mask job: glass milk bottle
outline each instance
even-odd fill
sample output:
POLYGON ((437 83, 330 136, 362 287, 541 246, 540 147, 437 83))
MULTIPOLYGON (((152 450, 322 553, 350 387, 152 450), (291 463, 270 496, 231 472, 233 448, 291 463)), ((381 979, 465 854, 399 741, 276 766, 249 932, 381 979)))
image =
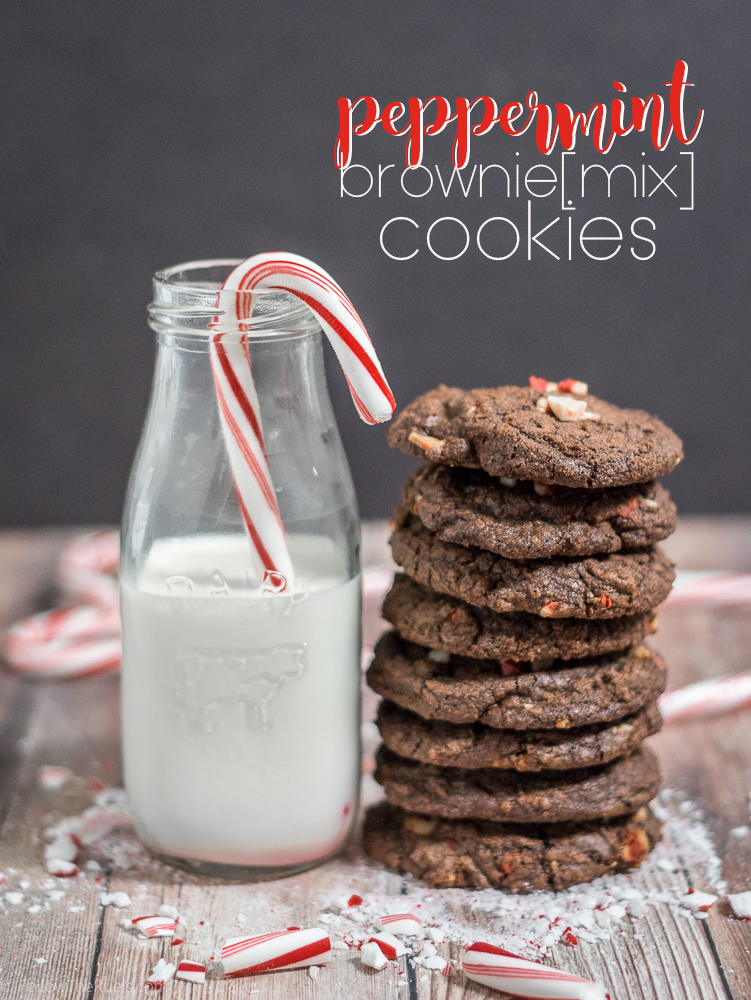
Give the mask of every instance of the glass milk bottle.
POLYGON ((253 559, 222 430, 209 353, 212 322, 217 311, 217 290, 238 261, 210 261, 179 266, 156 275, 149 322, 159 337, 152 400, 129 485, 124 515, 120 579, 123 641, 122 712, 125 781, 137 830, 153 855, 182 869, 219 877, 263 880, 302 871, 332 856, 344 842, 357 810, 360 769, 361 593, 358 514, 353 486, 325 383, 321 330, 312 312, 290 293, 256 291, 247 340, 269 466, 294 572, 294 589, 281 594, 264 585, 253 559))

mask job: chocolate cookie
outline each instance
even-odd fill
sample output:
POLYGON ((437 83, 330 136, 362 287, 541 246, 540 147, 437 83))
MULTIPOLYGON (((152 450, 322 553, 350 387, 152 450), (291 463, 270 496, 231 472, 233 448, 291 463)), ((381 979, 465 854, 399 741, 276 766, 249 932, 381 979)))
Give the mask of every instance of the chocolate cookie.
POLYGON ((522 774, 511 770, 437 767, 402 758, 381 744, 376 756, 375 779, 384 789, 387 799, 393 804, 426 815, 454 819, 468 818, 523 823, 582 821, 630 814, 648 803, 660 789, 659 767, 655 755, 646 748, 602 766, 565 771, 547 771, 522 774))
POLYGON ((485 469, 491 475, 576 487, 610 487, 644 482, 672 471, 684 455, 679 437, 657 418, 640 411, 621 409, 589 395, 585 404, 599 419, 564 421, 537 408, 540 391, 512 386, 487 389, 464 390, 442 386, 415 399, 394 421, 387 436, 391 446, 418 457, 443 464, 485 469))
POLYGON ((456 821, 420 816, 385 803, 380 803, 366 812, 362 841, 366 853, 392 870, 410 873, 434 888, 496 888, 519 894, 539 890, 561 890, 602 876, 639 866, 660 839, 660 824, 647 806, 630 815, 608 821, 540 826, 521 826, 483 821, 456 821))
POLYGON ((370 687, 379 694, 424 718, 467 725, 477 722, 499 729, 566 729, 623 719, 655 701, 665 688, 666 670, 661 660, 642 645, 622 652, 583 659, 523 665, 445 654, 405 640, 395 632, 388 632, 379 640, 367 677, 370 687), (533 672, 532 666, 544 667, 533 672))
POLYGON ((600 765, 634 752, 645 738, 660 730, 662 719, 655 701, 634 714, 614 722, 567 729, 539 729, 523 731, 493 728, 479 723, 461 725, 423 718, 385 699, 380 705, 376 722, 386 746, 400 756, 433 765, 471 769, 486 768, 510 769, 515 771, 566 770, 600 765))
POLYGON ((532 660, 543 657, 577 658, 622 649, 640 641, 653 627, 651 614, 636 614, 610 619, 552 618, 524 612, 498 613, 488 608, 476 607, 456 598, 437 593, 403 574, 396 574, 393 585, 384 601, 383 616, 406 638, 434 649, 482 658, 532 660))
POLYGON ((404 505, 397 509, 395 526, 390 539, 394 559, 409 576, 433 590, 459 598, 475 606, 487 607, 499 613, 523 611, 549 618, 609 618, 649 611, 663 601, 669 593, 675 576, 673 565, 658 548, 569 559, 559 557, 543 560, 510 560, 482 549, 443 541, 404 505))
POLYGON ((558 556, 583 556, 649 546, 669 536, 675 529, 677 518, 675 506, 663 486, 653 482, 602 490, 547 487, 551 495, 539 495, 531 481, 519 481, 511 487, 481 470, 457 468, 430 464, 422 467, 404 486, 404 503, 424 524, 444 541, 482 548, 511 559, 534 559, 558 556))

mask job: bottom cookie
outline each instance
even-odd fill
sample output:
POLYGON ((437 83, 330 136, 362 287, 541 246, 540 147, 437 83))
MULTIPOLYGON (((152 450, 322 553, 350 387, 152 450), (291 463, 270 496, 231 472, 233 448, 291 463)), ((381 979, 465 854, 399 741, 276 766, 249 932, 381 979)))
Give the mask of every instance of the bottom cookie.
POLYGON ((660 823, 646 805, 631 815, 613 820, 573 824, 518 825, 481 821, 447 820, 418 815, 384 802, 370 808, 366 814, 363 833, 364 850, 371 858, 398 872, 409 872, 432 887, 495 888, 517 893, 566 888, 606 874, 627 870, 641 864, 660 838, 660 823))

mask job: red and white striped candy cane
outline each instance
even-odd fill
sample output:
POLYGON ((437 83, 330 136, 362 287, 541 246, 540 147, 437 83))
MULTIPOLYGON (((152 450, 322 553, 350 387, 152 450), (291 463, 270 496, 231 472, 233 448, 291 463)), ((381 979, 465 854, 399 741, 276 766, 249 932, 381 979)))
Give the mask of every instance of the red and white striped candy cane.
POLYGON ((467 977, 481 984, 527 1000, 610 1000, 610 995, 602 985, 535 962, 526 960, 495 946, 480 942, 472 945, 465 951, 462 965, 467 977))
POLYGON ((248 938, 230 938, 222 948, 221 957, 225 977, 235 977, 285 969, 291 969, 315 965, 322 965, 331 961, 331 945, 328 933, 318 928, 312 928, 271 933, 248 938))
POLYGON ((66 679, 118 671, 121 659, 117 572, 119 555, 119 536, 117 531, 101 531, 80 536, 68 545, 61 555, 57 570, 57 579, 63 591, 64 601, 78 606, 59 608, 25 618, 11 627, 4 638, 2 650, 8 666, 14 671, 38 678, 66 679))
POLYGON ((751 705, 751 670, 734 675, 718 677, 667 690, 658 698, 658 705, 666 725, 680 720, 730 711, 751 705))
POLYGON ((394 414, 395 402, 374 349, 360 317, 339 285, 320 266, 296 254, 264 253, 253 256, 232 270, 217 297, 217 307, 221 312, 212 325, 215 331, 210 344, 211 361, 224 435, 237 490, 239 504, 265 586, 274 593, 293 589, 293 571, 266 455, 258 399, 252 379, 247 336, 236 336, 250 331, 254 290, 282 290, 296 296, 313 311, 337 354, 356 406, 363 420, 371 424, 388 420, 394 414))

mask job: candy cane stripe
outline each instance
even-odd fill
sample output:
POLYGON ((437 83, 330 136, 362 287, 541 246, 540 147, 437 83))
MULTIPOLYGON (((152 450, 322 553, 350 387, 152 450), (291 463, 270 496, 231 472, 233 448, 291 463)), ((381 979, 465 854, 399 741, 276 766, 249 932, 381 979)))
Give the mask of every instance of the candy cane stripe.
POLYGON ((264 447, 263 437, 259 423, 251 404, 238 380, 236 375, 230 364, 225 347, 220 340, 221 335, 217 335, 214 339, 216 354, 231 390, 251 426, 260 446, 264 447))

